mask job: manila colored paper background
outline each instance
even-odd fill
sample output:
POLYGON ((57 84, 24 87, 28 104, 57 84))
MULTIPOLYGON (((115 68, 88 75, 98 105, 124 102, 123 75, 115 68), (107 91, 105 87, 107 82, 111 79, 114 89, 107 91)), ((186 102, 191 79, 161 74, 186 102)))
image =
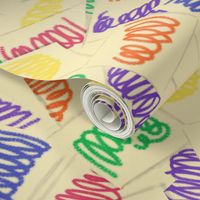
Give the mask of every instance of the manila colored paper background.
MULTIPOLYGON (((194 191, 187 190, 192 194, 182 191, 178 194, 172 191, 163 192, 172 185, 178 189, 177 181, 173 176, 164 172, 173 170, 170 166, 175 155, 179 155, 184 149, 192 149, 195 153, 197 161, 200 155, 199 139, 200 115, 199 103, 200 97, 199 47, 200 41, 199 9, 193 1, 181 2, 176 0, 170 1, 147 0, 135 2, 129 0, 113 1, 70 1, 59 0, 47 1, 43 0, 25 1, 18 1, 14 2, 10 1, 3 2, 0 11, 0 23, 2 28, 0 34, 0 76, 1 80, 0 117, 1 156, 0 161, 1 177, 0 197, 4 199, 36 199, 83 198, 83 196, 104 199, 164 199, 176 197, 180 199, 186 197, 199 199, 199 185, 195 186, 194 191), (90 122, 82 108, 80 100, 80 92, 83 86, 91 81, 106 85, 113 89, 109 83, 108 73, 112 67, 127 70, 131 73, 140 75, 150 83, 161 98, 161 102, 151 115, 130 139, 123 140, 114 138, 98 129, 90 122), (94 31, 99 15, 104 12, 107 17, 114 18, 113 27, 101 32, 94 31), (120 24, 118 19, 122 14, 125 18, 132 9, 133 19, 120 24), (130 49, 124 54, 120 54, 124 48, 130 49), (128 32, 132 36, 126 39, 128 32), (145 51, 142 54, 138 49, 145 51), (90 184, 88 188, 84 183, 90 184)), ((126 101, 131 111, 132 102, 126 101)), ((119 91, 115 90, 119 96, 123 94, 119 91)), ((193 171, 193 164, 188 162, 193 171)), ((189 187, 190 180, 184 187, 189 187)), ((200 166, 197 162, 198 172, 200 166)))

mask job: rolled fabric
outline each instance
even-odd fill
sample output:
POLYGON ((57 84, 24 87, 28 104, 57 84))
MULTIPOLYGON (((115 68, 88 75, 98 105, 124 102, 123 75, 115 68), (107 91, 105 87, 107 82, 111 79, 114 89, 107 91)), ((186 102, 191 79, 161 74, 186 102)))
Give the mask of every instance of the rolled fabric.
POLYGON ((153 111, 159 104, 161 99, 159 95, 151 83, 138 74, 120 68, 116 68, 112 67, 108 72, 108 81, 109 87, 107 87, 98 83, 90 82, 83 87, 81 95, 82 103, 85 110, 87 114, 90 119, 99 129, 112 135, 119 138, 124 138, 128 137, 140 127, 150 116, 153 111))
MULTIPOLYGON (((77 77, 77 74, 83 74, 87 78, 86 83, 83 87, 80 95, 83 107, 90 120, 101 130, 118 138, 126 138, 131 136, 156 110, 160 108, 167 99, 195 72, 199 69, 199 54, 198 50, 199 46, 199 18, 181 13, 167 13, 158 13, 122 25, 116 28, 98 49, 97 49, 93 55, 87 55, 87 45, 83 46, 79 51, 71 51, 64 48, 64 46, 55 43, 1 64, 1 68, 10 72, 27 78, 43 80, 55 80, 66 79, 72 77, 77 77)), ((78 78, 75 84, 79 84, 78 78)), ((71 20, 71 24, 75 26, 71 20)))
POLYGON ((133 133, 152 115, 154 111, 161 107, 166 100, 199 68, 198 57, 198 46, 195 39, 197 32, 196 28, 199 24, 195 19, 189 18, 183 15, 163 14, 149 17, 133 22, 128 23, 114 31, 94 57, 91 59, 90 64, 96 66, 100 63, 107 69, 107 78, 106 82, 107 86, 103 86, 97 83, 90 83, 85 86, 82 92, 82 98, 83 106, 91 121, 100 129, 116 137, 123 138, 129 137, 133 133), (190 33, 187 31, 188 35, 183 34, 185 27, 183 19, 187 20, 192 20, 190 24, 194 23, 190 33), (116 38, 121 42, 115 42, 116 38), (112 67, 108 68, 108 63, 112 67), (168 61, 168 58, 174 59, 168 61), (115 94, 119 97, 122 99, 117 98, 115 94), (169 47, 171 44, 172 48, 169 47))

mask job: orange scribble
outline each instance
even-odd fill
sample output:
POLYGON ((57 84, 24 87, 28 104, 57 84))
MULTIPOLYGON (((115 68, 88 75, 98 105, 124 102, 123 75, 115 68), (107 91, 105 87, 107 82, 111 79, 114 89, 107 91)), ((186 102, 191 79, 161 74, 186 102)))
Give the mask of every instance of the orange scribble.
POLYGON ((47 104, 46 107, 50 112, 50 114, 49 115, 57 121, 60 122, 63 120, 63 116, 65 111, 67 110, 69 102, 71 101, 73 93, 71 89, 70 89, 67 81, 65 80, 49 81, 45 81, 28 79, 26 78, 25 80, 34 93, 35 94, 39 96, 43 99, 44 99, 47 104))
POLYGON ((125 36, 123 40, 128 42, 128 44, 123 46, 119 49, 122 51, 118 55, 122 57, 113 57, 113 59, 121 63, 126 64, 130 64, 135 65, 142 64, 146 62, 154 59, 156 53, 159 53, 162 49, 162 43, 172 43, 172 40, 169 35, 175 33, 176 29, 175 28, 181 24, 175 19, 165 16, 153 16, 155 17, 150 17, 140 20, 126 24, 125 27, 127 27, 125 30, 125 36))

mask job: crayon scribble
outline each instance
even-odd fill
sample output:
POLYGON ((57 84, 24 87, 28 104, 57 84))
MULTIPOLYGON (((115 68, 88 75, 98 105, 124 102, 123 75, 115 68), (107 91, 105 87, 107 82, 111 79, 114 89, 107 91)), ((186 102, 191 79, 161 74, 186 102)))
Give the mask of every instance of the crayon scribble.
POLYGON ((80 138, 73 143, 74 147, 78 153, 80 153, 83 157, 106 173, 113 177, 118 177, 117 173, 113 171, 108 167, 107 167, 103 164, 107 164, 112 166, 116 166, 118 167, 123 165, 122 161, 121 160, 117 155, 117 153, 123 151, 124 149, 123 140, 118 139, 111 136, 106 133, 102 132, 95 127, 94 127, 90 130, 84 131, 80 136, 80 138))
POLYGON ((162 44, 172 43, 173 42, 170 35, 176 33, 176 28, 181 24, 177 20, 166 16, 155 16, 149 17, 144 19, 129 23, 125 25, 125 35, 123 40, 127 44, 123 46, 119 49, 121 50, 118 56, 113 57, 114 60, 123 64, 136 65, 144 64, 147 60, 148 61, 154 60, 155 54, 159 53, 162 49, 162 44))
POLYGON ((41 119, 39 118, 33 118, 32 116, 33 114, 29 111, 22 110, 20 105, 16 105, 8 101, 6 101, 0 98, 0 122, 5 121, 7 126, 17 127, 18 128, 25 129, 29 127, 38 123, 41 119))
POLYGON ((80 200, 111 200, 115 199, 118 200, 122 200, 122 198, 119 192, 120 188, 113 187, 109 182, 108 180, 98 175, 94 172, 93 171, 90 173, 88 173, 83 176, 83 178, 75 178, 72 180, 72 184, 76 187, 78 188, 74 189, 66 189, 64 193, 65 194, 59 194, 55 196, 55 200, 65 200, 69 199, 80 200))
POLYGON ((20 186, 22 186, 25 181, 25 176, 27 176, 35 165, 36 164, 36 160, 40 158, 43 154, 49 150, 50 148, 49 144, 41 140, 31 136, 25 135, 19 133, 11 132, 0 130, 0 199, 9 200, 13 200, 12 196, 17 192, 20 186))
POLYGON ((169 125, 156 119, 152 117, 145 121, 144 124, 140 127, 141 128, 137 130, 132 139, 132 143, 133 143, 135 148, 142 150, 147 149, 151 144, 156 143, 160 143, 167 139, 170 135, 171 134, 171 130, 169 125))
POLYGON ((64 114, 68 108, 68 105, 72 98, 73 93, 71 89, 70 89, 67 81, 66 80, 48 81, 42 81, 27 79, 25 79, 26 82, 35 94, 39 96, 45 102, 46 106, 50 113, 50 117, 54 118, 55 120, 59 122, 63 121, 64 117, 64 114))
POLYGON ((172 3, 177 4, 181 4, 185 7, 189 8, 191 12, 200 12, 200 0, 169 0, 169 1, 164 4, 167 4, 172 3))
POLYGON ((112 88, 121 93, 121 97, 125 100, 131 102, 132 106, 132 115, 135 119, 136 122, 135 127, 137 129, 149 118, 152 113, 160 103, 160 97, 159 95, 156 91, 151 83, 138 74, 136 74, 127 70, 119 68, 114 68, 114 67, 109 70, 107 75, 108 77, 108 83, 112 88))
POLYGON ((80 136, 80 138, 74 141, 73 144, 75 150, 88 161, 95 166, 112 177, 117 179, 118 175, 115 170, 123 166, 122 158, 119 157, 118 153, 125 151, 125 147, 128 145, 132 145, 134 149, 135 148, 139 150, 144 150, 149 148, 151 143, 160 143, 167 139, 170 134, 170 129, 169 125, 154 118, 150 118, 141 128, 137 130, 135 137, 124 140, 119 139, 99 130, 98 128, 94 127, 91 129, 84 131, 80 136))
POLYGON ((52 79, 54 76, 59 70, 61 64, 60 60, 59 60, 48 55, 42 54, 35 54, 33 55, 28 55, 24 57, 18 58, 20 59, 13 60, 10 62, 6 62, 1 65, 1 68, 5 69, 5 70, 14 74, 18 75, 35 79, 39 79, 48 80, 52 79))
POLYGON ((156 10, 160 4, 160 0, 152 0, 147 3, 143 4, 143 5, 133 9, 129 12, 127 12, 123 14, 118 17, 118 21, 115 25, 114 23, 115 19, 114 18, 107 15, 108 11, 105 11, 99 14, 98 19, 98 21, 94 24, 93 31, 94 33, 98 33, 108 31, 106 30, 111 29, 128 22, 134 21, 147 16, 147 15, 155 13, 162 13, 167 11, 161 10, 156 10))
POLYGON ((95 0, 86 0, 86 9, 85 7, 86 11, 86 14, 93 14, 93 12, 95 7, 94 3, 95 5, 95 0))
MULTIPOLYGON (((195 200, 199 200, 200 198, 200 160, 193 149, 184 149, 179 152, 173 156, 172 156, 170 160, 170 164, 171 170, 165 173, 172 176, 176 179, 174 183, 167 188, 165 192, 169 196, 176 197, 172 199, 181 199, 195 200)), ((168 199, 173 200, 170 198, 168 197, 168 199)))
POLYGON ((61 17, 61 19, 63 23, 57 24, 51 27, 46 28, 45 30, 32 37, 28 38, 28 40, 30 44, 29 45, 25 45, 21 44, 17 47, 13 47, 6 51, 5 47, 1 46, 0 49, 0 55, 6 60, 10 60, 14 58, 30 52, 45 46, 47 46, 53 43, 57 43, 63 47, 69 49, 67 48, 71 48, 74 46, 83 42, 86 31, 85 29, 74 22, 73 22, 65 17, 61 17), (8 51, 11 55, 10 55, 6 52, 8 51))
POLYGON ((71 76, 70 75, 69 79, 73 79, 77 78, 84 79, 86 78, 86 75, 84 74, 76 74, 71 76))

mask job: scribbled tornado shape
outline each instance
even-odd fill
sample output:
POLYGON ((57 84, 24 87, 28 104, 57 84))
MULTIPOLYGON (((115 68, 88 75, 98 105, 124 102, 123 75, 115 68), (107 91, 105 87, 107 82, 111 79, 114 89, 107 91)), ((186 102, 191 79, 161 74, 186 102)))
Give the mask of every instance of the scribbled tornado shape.
POLYGON ((200 198, 200 160, 193 149, 185 149, 170 158, 170 163, 171 171, 165 173, 171 175, 176 179, 174 183, 167 188, 165 192, 170 198, 168 199, 178 199, 199 200, 200 198))
POLYGON ((19 133, 11 132, 0 130, 0 199, 9 200, 13 200, 12 196, 17 192, 20 186, 22 186, 25 180, 25 176, 27 176, 35 165, 36 164, 36 160, 40 158, 43 154, 50 149, 50 145, 41 140, 31 136, 25 135, 19 133))
POLYGON ((23 57, 4 63, 6 64, 1 64, 1 68, 9 72, 19 76, 31 78, 35 79, 48 80, 52 79, 59 69, 61 64, 60 60, 54 58, 44 54, 36 54, 32 55, 26 55, 23 57))
POLYGON ((118 200, 122 200, 122 198, 119 192, 120 188, 115 188, 110 184, 108 180, 98 175, 94 172, 90 172, 92 173, 85 174, 82 178, 75 178, 72 180, 72 184, 77 188, 71 189, 66 189, 64 194, 59 194, 55 196, 55 200, 65 200, 69 199, 84 200, 88 199, 93 200, 111 200, 115 199, 118 200))
POLYGON ((172 95, 166 103, 170 103, 182 100, 193 95, 198 89, 199 88, 199 84, 198 86, 200 79, 200 73, 198 72, 195 73, 182 85, 180 89, 176 91, 174 95, 172 95))
POLYGON ((162 51, 162 44, 167 44, 173 42, 170 35, 175 33, 176 29, 180 24, 177 20, 166 16, 153 16, 155 17, 150 17, 140 20, 129 23, 125 25, 125 36, 123 39, 127 44, 121 47, 120 50, 119 56, 112 58, 121 63, 125 64, 138 65, 143 64, 147 61, 154 60, 156 54, 162 51))
POLYGON ((56 121, 61 122, 64 118, 64 114, 67 109, 68 109, 68 105, 72 98, 73 93, 69 86, 67 81, 65 80, 51 81, 41 81, 29 79, 25 79, 26 82, 35 94, 39 97, 43 99, 45 104, 47 104, 46 107, 49 111, 50 113, 50 117, 54 118, 56 121))
POLYGON ((6 125, 23 129, 27 128, 39 122, 40 120, 40 118, 32 118, 32 113, 29 111, 25 111, 21 109, 21 106, 13 104, 13 103, 6 101, 5 101, 0 98, 0 122, 5 121, 6 121, 6 125))
POLYGON ((52 1, 46 0, 39 0, 25 15, 21 20, 21 27, 24 27, 30 25, 48 17, 57 13, 62 10, 62 6, 63 0, 50 0, 52 1))

